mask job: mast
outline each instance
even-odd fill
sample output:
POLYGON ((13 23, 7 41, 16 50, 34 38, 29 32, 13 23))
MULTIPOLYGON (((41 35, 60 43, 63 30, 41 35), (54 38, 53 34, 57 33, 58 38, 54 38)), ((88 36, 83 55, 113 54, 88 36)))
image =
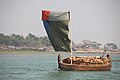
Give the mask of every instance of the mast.
MULTIPOLYGON (((71 38, 70 46, 71 50, 70 54, 71 60, 71 65, 72 63, 72 27, 70 25, 70 40, 71 38)), ((71 17, 69 14, 69 20, 71 17)), ((70 12, 68 13, 70 14, 70 12)), ((70 21, 70 23, 71 23, 71 22, 70 21)))
POLYGON ((70 32, 71 43, 70 44, 71 51, 70 53, 71 61, 71 65, 72 63, 72 34, 71 33, 73 32, 70 32))

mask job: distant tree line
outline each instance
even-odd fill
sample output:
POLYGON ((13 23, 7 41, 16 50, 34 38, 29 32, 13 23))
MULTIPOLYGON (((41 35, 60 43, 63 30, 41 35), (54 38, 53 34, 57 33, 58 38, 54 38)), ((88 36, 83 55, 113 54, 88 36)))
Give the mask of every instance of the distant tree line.
POLYGON ((20 47, 24 46, 29 47, 47 47, 51 46, 51 44, 47 36, 41 37, 37 37, 34 35, 30 33, 26 36, 24 36, 13 34, 9 35, 5 35, 1 33, 0 34, 0 45, 3 46, 11 46, 20 47))
MULTIPOLYGON (((32 47, 37 48, 44 47, 48 47, 52 46, 50 42, 48 37, 46 36, 41 37, 37 37, 34 35, 30 33, 26 36, 24 35, 17 35, 15 34, 7 35, 0 33, 0 46, 4 46, 2 47, 7 46, 22 47, 30 47, 34 48, 32 47)), ((83 40, 82 43, 76 44, 73 42, 73 50, 76 50, 80 48, 84 49, 91 48, 95 49, 99 49, 99 48, 102 44, 95 42, 96 41, 83 40)), ((105 44, 103 49, 106 51, 109 50, 113 50, 118 49, 116 44, 112 43, 107 43, 106 46, 105 44)))
MULTIPOLYGON (((82 43, 77 44, 76 43, 75 48, 79 48, 86 49, 91 48, 97 50, 95 49, 100 49, 101 47, 99 46, 103 45, 99 43, 94 41, 87 40, 83 40, 82 43)), ((118 49, 117 45, 113 43, 106 43, 102 49, 104 49, 106 51, 112 51, 118 49)))

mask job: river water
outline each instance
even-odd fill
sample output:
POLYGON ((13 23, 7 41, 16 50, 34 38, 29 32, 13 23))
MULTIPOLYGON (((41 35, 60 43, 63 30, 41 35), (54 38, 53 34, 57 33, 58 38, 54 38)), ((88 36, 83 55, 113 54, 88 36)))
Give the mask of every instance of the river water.
MULTIPOLYGON (((110 71, 62 71, 57 68, 58 67, 57 62, 57 55, 60 53, 43 52, 39 52, 41 53, 20 53, 22 54, 14 53, 1 53, 0 56, 0 80, 120 80, 120 62, 118 61, 113 61, 112 64, 112 70, 110 71)), ((112 60, 120 60, 120 54, 110 54, 112 60)), ((94 55, 95 56, 99 55, 101 56, 103 54, 82 54, 76 53, 73 55, 82 56, 90 56, 94 55)), ((62 58, 69 56, 69 54, 65 54, 63 53, 61 54, 62 58)))

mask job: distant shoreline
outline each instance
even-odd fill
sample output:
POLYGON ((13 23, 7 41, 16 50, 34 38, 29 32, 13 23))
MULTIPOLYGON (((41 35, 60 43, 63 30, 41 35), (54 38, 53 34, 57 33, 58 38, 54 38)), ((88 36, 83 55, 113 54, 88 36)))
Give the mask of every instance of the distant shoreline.
POLYGON ((17 53, 15 54, 19 53, 17 54, 21 53, 19 54, 29 53, 27 54, 34 53, 39 53, 43 52, 43 53, 47 51, 41 51, 29 50, 0 50, 0 54, 3 53, 17 53))
MULTIPOLYGON (((0 50, 0 55, 2 53, 6 54, 4 53, 17 53, 15 54, 19 53, 17 54, 21 53, 19 54, 29 53, 27 54, 34 53, 41 53, 42 51, 43 55, 45 53, 51 53, 56 51, 45 51, 32 50, 0 50)), ((99 53, 104 54, 120 54, 120 50, 119 52, 112 52, 108 53, 107 51, 107 53, 95 52, 91 52, 85 51, 87 52, 83 51, 84 52, 80 51, 82 52, 74 52, 77 53, 81 54, 82 53, 87 54, 91 53, 89 54, 95 54, 99 53)), ((56 53, 57 53, 58 52, 56 52, 56 53)), ((73 52, 73 54, 74 54, 74 53, 73 52)))

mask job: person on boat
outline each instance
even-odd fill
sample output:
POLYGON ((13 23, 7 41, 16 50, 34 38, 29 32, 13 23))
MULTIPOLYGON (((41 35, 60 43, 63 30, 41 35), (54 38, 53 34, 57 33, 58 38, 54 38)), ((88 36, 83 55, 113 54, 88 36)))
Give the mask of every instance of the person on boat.
POLYGON ((108 54, 107 53, 107 58, 110 59, 110 55, 108 54))
POLYGON ((60 68, 60 54, 58 54, 58 68, 60 68))

